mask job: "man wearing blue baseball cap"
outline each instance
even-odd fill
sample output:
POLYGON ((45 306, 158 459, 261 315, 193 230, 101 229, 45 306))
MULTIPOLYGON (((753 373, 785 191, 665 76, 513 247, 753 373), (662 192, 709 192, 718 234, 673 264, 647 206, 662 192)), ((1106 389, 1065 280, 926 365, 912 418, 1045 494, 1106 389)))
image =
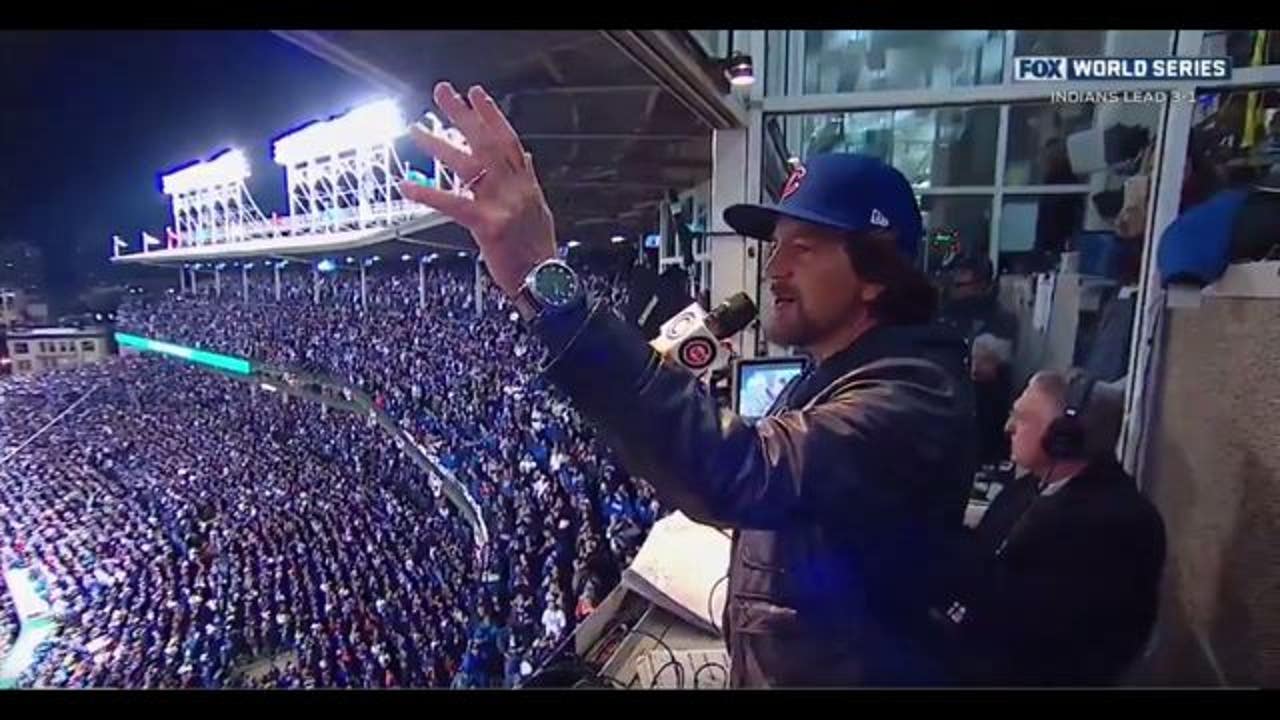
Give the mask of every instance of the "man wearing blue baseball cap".
POLYGON ((764 321, 771 340, 803 349, 813 360, 811 368, 789 388, 768 415, 753 425, 722 408, 693 375, 663 363, 643 336, 602 302, 590 308, 573 269, 556 259, 554 223, 528 154, 490 96, 477 86, 464 98, 444 82, 435 89, 436 104, 468 138, 469 150, 420 132, 419 144, 466 180, 471 197, 405 184, 405 195, 443 211, 472 232, 496 284, 510 296, 551 354, 545 372, 613 447, 631 472, 653 484, 663 502, 702 522, 734 530, 723 626, 731 657, 730 680, 734 687, 896 685, 937 684, 947 680, 935 656, 927 619, 937 543, 961 526, 974 466, 974 411, 962 337, 932 322, 937 294, 912 263, 923 231, 913 191, 902 174, 872 157, 844 154, 816 156, 792 175, 777 206, 731 206, 724 219, 740 233, 772 242, 766 272, 773 298, 764 321))

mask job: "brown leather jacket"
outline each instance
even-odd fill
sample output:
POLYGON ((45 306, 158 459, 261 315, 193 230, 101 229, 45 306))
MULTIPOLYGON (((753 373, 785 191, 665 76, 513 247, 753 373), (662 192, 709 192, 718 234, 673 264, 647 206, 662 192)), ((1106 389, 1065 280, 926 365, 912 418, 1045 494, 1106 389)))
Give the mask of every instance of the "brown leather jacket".
POLYGON ((933 541, 960 528, 973 473, 974 409, 962 338, 937 325, 876 327, 792 385, 773 414, 752 425, 719 406, 698 380, 678 369, 663 366, 638 330, 599 304, 586 320, 552 331, 539 329, 555 355, 545 372, 618 453, 629 471, 653 484, 664 502, 698 521, 735 529, 724 625, 732 662, 731 683, 736 687, 936 684, 944 681, 927 645, 928 571, 933 541))

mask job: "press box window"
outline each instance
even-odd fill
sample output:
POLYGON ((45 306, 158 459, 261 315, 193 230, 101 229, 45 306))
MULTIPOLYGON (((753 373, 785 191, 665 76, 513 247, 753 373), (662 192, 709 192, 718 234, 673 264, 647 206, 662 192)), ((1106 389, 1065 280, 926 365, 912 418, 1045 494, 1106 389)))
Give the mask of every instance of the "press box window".
POLYGON ((766 92, 770 95, 798 95, 863 92, 886 90, 933 89, 998 84, 1003 81, 1006 30, 812 30, 808 31, 769 31, 766 36, 766 92))
POLYGON ((991 107, 927 108, 804 116, 792 128, 785 142, 788 148, 799 148, 802 159, 819 153, 838 152, 862 153, 875 156, 898 168, 917 189, 960 186, 988 186, 994 182, 996 149, 999 121, 999 107, 991 107))

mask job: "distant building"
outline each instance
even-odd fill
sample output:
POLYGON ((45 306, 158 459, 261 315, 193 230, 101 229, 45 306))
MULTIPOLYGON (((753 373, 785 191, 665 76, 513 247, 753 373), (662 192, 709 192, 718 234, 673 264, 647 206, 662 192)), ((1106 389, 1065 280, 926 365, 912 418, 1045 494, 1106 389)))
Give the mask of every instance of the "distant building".
POLYGON ((106 327, 75 328, 71 327, 48 327, 44 328, 25 328, 10 330, 5 338, 12 374, 22 375, 60 368, 72 367, 100 361, 111 354, 110 334, 106 327))
POLYGON ((31 292, 19 289, 10 289, 0 288, 0 331, 16 328, 25 325, 38 325, 48 322, 49 308, 48 303, 41 298, 31 292))

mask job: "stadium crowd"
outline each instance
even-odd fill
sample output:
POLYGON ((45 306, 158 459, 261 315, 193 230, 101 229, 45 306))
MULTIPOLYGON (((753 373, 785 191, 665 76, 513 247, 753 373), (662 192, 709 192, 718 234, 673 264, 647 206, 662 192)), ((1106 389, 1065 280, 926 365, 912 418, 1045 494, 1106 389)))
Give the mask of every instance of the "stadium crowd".
MULTIPOLYGON (((379 428, 360 418, 156 357, 124 357, 98 366, 53 372, 0 384, 0 448, 12 447, 92 389, 71 420, 59 423, 0 469, 0 536, 6 539, 5 564, 36 569, 60 623, 57 636, 42 647, 21 684, 45 687, 511 687, 528 675, 616 583, 661 510, 650 489, 622 471, 579 418, 536 374, 541 355, 496 292, 488 290, 477 318, 469 267, 431 268, 426 274, 426 304, 420 307, 417 268, 408 264, 371 271, 363 310, 354 272, 326 274, 319 303, 314 303, 309 273, 285 272, 281 300, 276 302, 269 272, 252 278, 248 303, 225 278, 220 298, 203 282, 204 295, 144 297, 121 309, 121 330, 329 375, 362 387, 389 416, 416 435, 471 492, 483 511, 492 541, 480 552, 465 521, 379 428)), ((621 300, 622 288, 597 274, 590 291, 621 300)))
POLYGON ((5 656, 16 639, 19 628, 19 622, 16 608, 6 588, 0 587, 0 658, 5 656))

